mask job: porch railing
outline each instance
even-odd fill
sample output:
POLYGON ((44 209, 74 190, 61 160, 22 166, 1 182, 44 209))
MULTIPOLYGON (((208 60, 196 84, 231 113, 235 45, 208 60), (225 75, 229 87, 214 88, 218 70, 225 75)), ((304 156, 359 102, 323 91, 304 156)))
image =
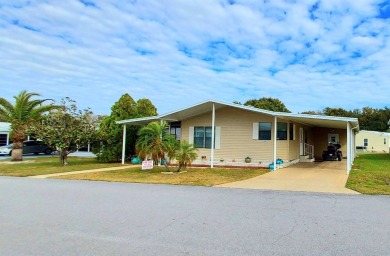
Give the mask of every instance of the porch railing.
POLYGON ((304 143, 304 155, 308 155, 310 158, 314 158, 314 146, 306 143, 304 143))

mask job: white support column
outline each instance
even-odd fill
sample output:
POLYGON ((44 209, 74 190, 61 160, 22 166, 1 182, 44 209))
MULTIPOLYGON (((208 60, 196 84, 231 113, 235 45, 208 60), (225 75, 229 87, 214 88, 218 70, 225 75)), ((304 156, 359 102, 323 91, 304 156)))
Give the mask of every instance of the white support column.
POLYGON ((215 136, 215 106, 213 103, 212 112, 212 133, 211 150, 211 168, 215 167, 214 166, 214 148, 215 142, 214 144, 215 136))
POLYGON ((347 158, 347 175, 349 175, 351 168, 351 164, 352 164, 351 160, 352 158, 351 141, 351 129, 350 124, 351 123, 347 122, 347 155, 348 153, 347 158))
POLYGON ((353 129, 351 129, 351 142, 352 146, 351 150, 352 154, 352 159, 351 164, 353 164, 355 157, 355 148, 356 150, 355 143, 355 133, 353 129))
POLYGON ((276 168, 277 164, 276 165, 277 149, 277 118, 275 115, 274 120, 274 134, 273 138, 274 144, 273 158, 274 170, 278 169, 276 168))
POLYGON ((126 126, 128 125, 124 124, 123 127, 123 133, 122 148, 122 164, 126 163, 125 162, 125 157, 126 141, 126 126))
MULTIPOLYGON (((161 160, 162 160, 161 158, 159 162, 158 160, 157 166, 161 166, 161 160)), ((163 119, 160 119, 160 126, 164 125, 163 124, 163 119)), ((160 138, 162 142, 163 135, 161 132, 160 137, 160 138)), ((163 130, 162 132, 164 132, 163 130)), ((165 162, 165 159, 164 160, 165 162)))

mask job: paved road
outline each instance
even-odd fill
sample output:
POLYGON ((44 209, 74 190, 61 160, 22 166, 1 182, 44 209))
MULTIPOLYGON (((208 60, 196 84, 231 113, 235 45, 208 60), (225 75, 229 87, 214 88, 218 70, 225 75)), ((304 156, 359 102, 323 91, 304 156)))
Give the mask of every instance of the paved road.
POLYGON ((0 255, 180 255, 390 255, 390 197, 376 196, 324 194, 198 187, 137 184, 22 178, 0 177, 0 255))

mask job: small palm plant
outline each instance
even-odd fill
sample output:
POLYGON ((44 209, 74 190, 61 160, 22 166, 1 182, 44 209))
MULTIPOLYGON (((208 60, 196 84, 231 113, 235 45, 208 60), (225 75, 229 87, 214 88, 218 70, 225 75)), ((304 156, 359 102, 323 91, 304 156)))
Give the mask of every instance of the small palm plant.
POLYGON ((152 122, 147 125, 139 130, 138 135, 138 139, 136 143, 136 150, 139 156, 142 160, 150 156, 154 162, 157 163, 162 160, 164 161, 164 165, 168 168, 165 159, 165 154, 166 152, 171 159, 173 153, 176 149, 177 142, 174 136, 166 132, 168 125, 164 120, 161 124, 157 122, 152 122))
POLYGON ((177 171, 178 172, 182 169, 180 168, 185 168, 193 162, 198 156, 197 152, 196 154, 197 149, 191 144, 184 140, 185 141, 181 141, 180 146, 175 155, 175 157, 179 164, 179 167, 177 171))

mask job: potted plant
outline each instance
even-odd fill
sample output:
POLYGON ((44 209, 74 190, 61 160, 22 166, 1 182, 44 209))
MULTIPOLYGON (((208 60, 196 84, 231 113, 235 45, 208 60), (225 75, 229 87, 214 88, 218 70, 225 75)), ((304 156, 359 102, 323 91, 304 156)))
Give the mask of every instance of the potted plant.
POLYGON ((250 163, 251 161, 251 159, 248 155, 245 159, 245 163, 250 163))

